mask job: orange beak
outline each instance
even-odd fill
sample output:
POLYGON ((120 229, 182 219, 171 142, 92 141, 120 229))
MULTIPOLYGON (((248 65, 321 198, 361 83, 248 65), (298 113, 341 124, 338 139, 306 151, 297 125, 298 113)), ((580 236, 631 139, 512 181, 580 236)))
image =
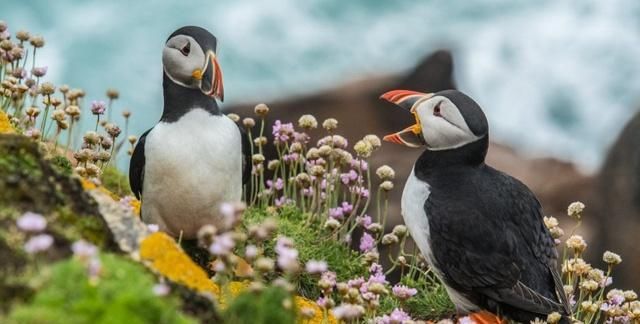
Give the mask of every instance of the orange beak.
POLYGON ((221 101, 224 101, 224 92, 222 71, 218 62, 216 54, 212 51, 207 51, 207 59, 202 72, 198 73, 194 72, 194 78, 201 80, 200 87, 202 92, 211 97, 217 98, 221 101))
POLYGON ((407 90, 394 90, 383 94, 380 98, 390 102, 412 113, 417 123, 406 128, 401 131, 384 136, 382 140, 389 142, 402 145, 409 147, 416 148, 422 147, 425 143, 422 134, 422 128, 419 117, 415 109, 418 103, 424 100, 431 98, 434 94, 430 93, 424 93, 407 90))

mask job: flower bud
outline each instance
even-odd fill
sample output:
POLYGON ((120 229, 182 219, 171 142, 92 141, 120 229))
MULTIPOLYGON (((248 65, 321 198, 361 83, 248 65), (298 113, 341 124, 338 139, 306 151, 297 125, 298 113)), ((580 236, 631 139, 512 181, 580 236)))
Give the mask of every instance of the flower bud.
POLYGON ((395 234, 391 233, 392 234, 385 234, 382 239, 381 243, 384 245, 386 245, 395 244, 399 242, 399 240, 397 236, 395 234))
POLYGON ((309 114, 305 115, 304 115, 299 118, 298 123, 299 127, 303 128, 308 130, 317 128, 318 124, 317 120, 316 119, 313 115, 307 115, 309 114))
POLYGON ((244 118, 242 122, 244 127, 249 129, 254 127, 255 125, 255 120, 252 118, 246 117, 248 118, 244 118))
POLYGON ((390 181, 385 181, 381 183, 380 188, 385 191, 390 191, 394 188, 394 184, 390 181))
POLYGON ((326 131, 331 131, 336 129, 338 126, 338 121, 334 118, 329 118, 325 120, 324 120, 322 125, 324 129, 328 130, 326 131))
POLYGON ((263 118, 267 115, 269 111, 269 107, 265 104, 263 103, 259 103, 261 104, 256 105, 254 109, 254 113, 262 118, 263 118))
POLYGON ((392 233, 395 235, 400 238, 404 237, 407 233, 407 227, 404 225, 397 225, 393 228, 392 233))

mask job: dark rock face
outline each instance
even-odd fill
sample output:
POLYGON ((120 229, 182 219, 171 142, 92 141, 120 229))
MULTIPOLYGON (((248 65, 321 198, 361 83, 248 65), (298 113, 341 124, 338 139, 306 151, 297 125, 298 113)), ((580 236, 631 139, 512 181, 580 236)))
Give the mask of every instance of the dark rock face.
MULTIPOLYGON (((454 65, 451 53, 446 50, 439 50, 427 56, 411 71, 405 75, 372 79, 346 84, 335 89, 300 97, 277 100, 267 103, 272 110, 267 117, 267 128, 265 132, 270 139, 270 125, 276 120, 296 122, 302 114, 314 114, 320 123, 326 118, 333 117, 338 119, 339 123, 337 133, 346 137, 352 145, 366 134, 375 134, 381 137, 404 128, 414 122, 412 116, 390 103, 379 99, 380 95, 390 90, 402 89, 426 92, 432 92, 455 88, 453 73, 454 65)), ((514 150, 491 142, 487 163, 518 178, 530 187, 540 199, 545 209, 546 214, 561 215, 566 213, 566 208, 569 203, 576 200, 584 200, 591 185, 591 178, 582 174, 571 164, 552 159, 532 159, 524 158, 514 150)), ((393 218, 390 226, 400 222, 400 209, 399 204, 404 182, 422 150, 408 148, 384 142, 383 147, 372 156, 371 165, 376 167, 386 163, 396 170, 396 185, 390 196, 390 214, 393 218)), ((236 113, 242 117, 253 116, 253 107, 256 103, 226 107, 226 112, 236 113)), ((276 157, 275 151, 265 151, 268 160, 276 157)), ((312 136, 317 139, 320 131, 312 136)))
POLYGON ((614 272, 614 284, 618 286, 640 288, 640 246, 637 242, 637 238, 640 233, 640 111, 628 123, 610 150, 597 179, 594 195, 598 203, 596 209, 598 216, 594 228, 597 229, 594 249, 599 253, 607 249, 620 253, 624 261, 614 272))

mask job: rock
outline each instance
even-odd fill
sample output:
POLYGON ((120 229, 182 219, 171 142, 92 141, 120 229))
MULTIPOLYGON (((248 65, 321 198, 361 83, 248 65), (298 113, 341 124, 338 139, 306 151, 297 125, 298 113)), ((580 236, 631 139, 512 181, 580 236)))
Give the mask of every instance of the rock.
POLYGON ((637 277, 640 272, 640 246, 637 242, 637 238, 640 231, 640 112, 638 112, 627 124, 609 151, 604 163, 597 177, 594 196, 596 204, 594 208, 597 215, 595 219, 596 239, 592 248, 599 256, 606 250, 610 250, 620 254, 623 258, 623 264, 614 270, 614 285, 619 286, 630 286, 636 289, 640 289, 640 282, 637 277))
POLYGON ((33 293, 24 273, 34 273, 34 264, 24 250, 23 245, 28 237, 16 228, 16 221, 24 212, 31 211, 44 215, 48 223, 44 233, 53 237, 54 243, 44 254, 38 256, 38 261, 44 263, 53 262, 68 257, 71 253, 70 244, 82 238, 106 249, 113 248, 112 237, 104 221, 100 216, 96 202, 84 191, 78 179, 70 177, 62 162, 58 160, 46 160, 35 142, 23 136, 0 133, 0 261, 0 297, 1 303, 0 312, 5 311, 4 307, 9 307, 13 301, 26 299, 33 293))

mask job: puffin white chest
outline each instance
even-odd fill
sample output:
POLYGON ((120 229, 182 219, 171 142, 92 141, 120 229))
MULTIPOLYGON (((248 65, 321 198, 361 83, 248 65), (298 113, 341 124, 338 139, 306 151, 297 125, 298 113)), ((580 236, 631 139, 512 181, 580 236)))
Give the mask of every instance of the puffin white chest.
POLYGON ((219 205, 224 202, 232 202, 241 200, 242 182, 242 138, 239 130, 234 122, 224 115, 220 116, 213 115, 201 109, 193 109, 174 123, 160 122, 147 136, 145 147, 145 169, 142 198, 143 202, 142 210, 144 222, 157 224, 172 235, 179 235, 181 231, 186 238, 194 237, 200 227, 206 224, 222 225, 219 213, 219 205))
POLYGON ((431 266, 433 263, 433 255, 430 243, 430 231, 428 219, 425 209, 425 203, 431 193, 429 184, 418 179, 415 175, 414 170, 412 170, 406 183, 403 192, 401 202, 401 213, 414 241, 431 266))
MULTIPOLYGON (((406 225, 410 232, 413 239, 421 252, 426 259, 434 273, 442 280, 443 277, 441 272, 438 268, 434 258, 430 236, 431 236, 428 216, 425 208, 425 204, 431 193, 431 188, 429 184, 417 178, 415 174, 415 170, 412 170, 404 188, 401 203, 401 211, 406 225)), ((473 303, 460 293, 443 282, 449 296, 459 312, 466 313, 478 309, 478 306, 473 303)))

